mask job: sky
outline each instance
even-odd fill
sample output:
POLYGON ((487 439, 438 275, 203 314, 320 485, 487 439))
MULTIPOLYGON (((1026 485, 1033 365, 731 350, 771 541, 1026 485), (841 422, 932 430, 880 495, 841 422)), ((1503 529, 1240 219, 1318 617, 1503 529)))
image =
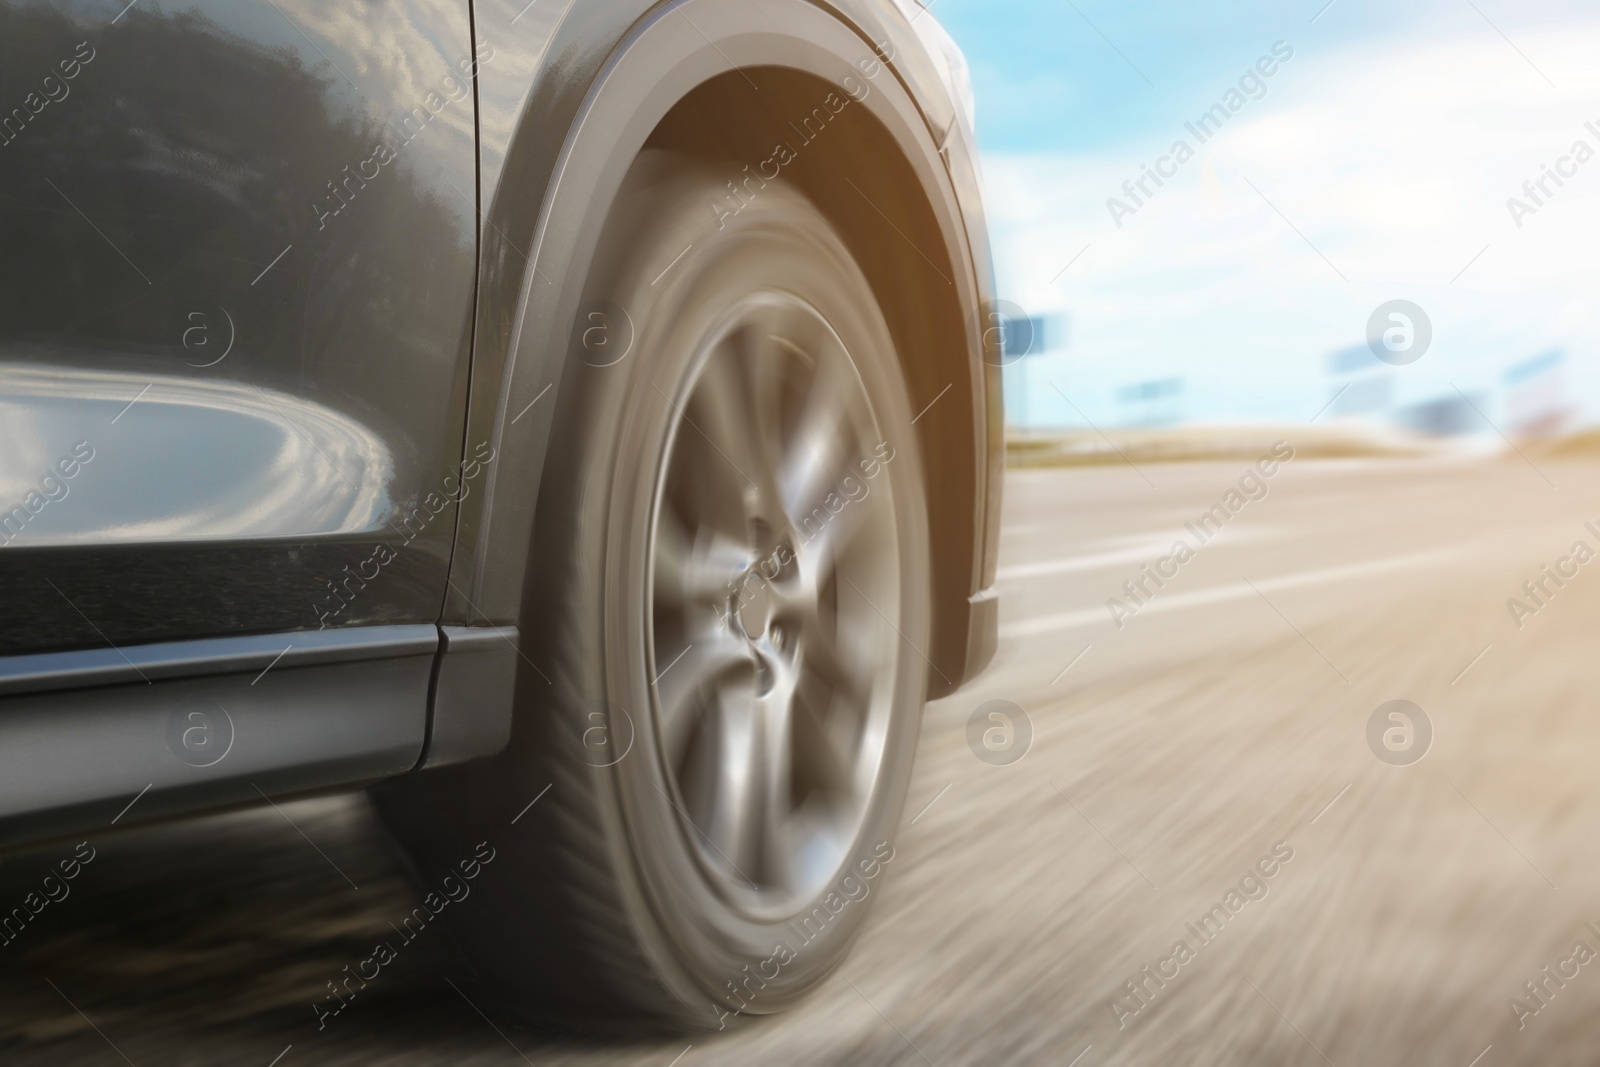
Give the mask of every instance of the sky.
POLYGON ((1451 425, 1483 434, 1566 416, 1568 429, 1600 421, 1600 323, 1595 246, 1600 226, 1600 10, 1558 0, 1428 0, 1403 7, 1369 0, 1186 3, 1089 0, 936 0, 931 9, 968 56, 977 103, 977 128, 1000 294, 1046 322, 1046 349, 1007 368, 1008 416, 1017 425, 1306 422, 1349 384, 1325 417, 1411 422, 1442 404, 1470 412, 1451 425), (1394 299, 1414 302, 1432 325, 1431 345, 1406 366, 1346 359, 1349 372, 1331 373, 1329 353, 1364 346, 1374 310, 1394 299), (1159 164, 1170 176, 1131 195, 1123 187, 1159 164), (1570 175, 1546 182, 1537 202, 1522 189, 1558 165, 1570 175), (1190 129, 1216 103, 1228 117, 1220 129, 1190 129), (1530 375, 1515 370, 1544 356, 1530 375))

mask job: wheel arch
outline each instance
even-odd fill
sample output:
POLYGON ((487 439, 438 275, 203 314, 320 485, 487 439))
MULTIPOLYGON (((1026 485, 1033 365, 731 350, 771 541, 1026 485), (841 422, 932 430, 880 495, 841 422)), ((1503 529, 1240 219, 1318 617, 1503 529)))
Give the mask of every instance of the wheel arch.
POLYGON ((581 25, 558 24, 499 167, 486 174, 476 337, 466 444, 491 441, 496 453, 479 492, 464 500, 444 617, 446 624, 515 624, 523 608, 523 580, 542 468, 562 458, 545 454, 585 280, 603 219, 631 162, 647 146, 689 152, 741 180, 773 153, 774 136, 793 146, 795 159, 781 171, 831 219, 870 279, 899 348, 913 411, 927 409, 915 427, 929 481, 935 605, 930 659, 930 694, 950 692, 991 655, 993 624, 974 626, 974 614, 992 608, 994 480, 998 475, 998 374, 980 358, 981 313, 991 286, 980 221, 965 217, 958 185, 976 185, 967 159, 950 162, 951 118, 941 129, 906 83, 903 69, 916 66, 914 39, 860 27, 806 0, 697 0, 657 6, 623 29, 603 56, 594 48, 596 8, 616 16, 620 4, 594 5, 581 25), (827 128, 809 141, 802 117, 820 106, 829 114, 827 128), (593 77, 576 79, 586 44, 593 77))

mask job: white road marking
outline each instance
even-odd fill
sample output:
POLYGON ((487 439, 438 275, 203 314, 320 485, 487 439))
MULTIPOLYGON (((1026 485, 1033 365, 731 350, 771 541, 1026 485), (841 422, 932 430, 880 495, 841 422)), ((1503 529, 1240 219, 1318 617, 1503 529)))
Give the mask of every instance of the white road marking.
MULTIPOLYGON (((1016 580, 1054 574, 1067 573, 1126 563, 1153 562, 1170 552, 1174 543, 1181 539, 1195 551, 1186 530, 1168 534, 1143 535, 1137 538, 1117 538, 1127 546, 1114 550, 998 567, 996 581, 1016 580)), ((1244 542, 1276 539, 1277 530, 1261 529, 1243 530, 1226 528, 1220 533, 1213 536, 1206 546, 1219 541, 1226 546, 1244 542)), ((1112 543, 1104 540, 1100 544, 1112 543)))
MULTIPOLYGON (((1259 581, 1258 588, 1271 591, 1332 583, 1351 578, 1411 568, 1437 566, 1458 555, 1458 551, 1436 551, 1410 554, 1356 564, 1303 572, 1259 581)), ((1091 625, 1110 624, 1110 614, 1103 604, 1098 606, 1016 621, 1001 625, 999 632, 1001 639, 1032 636, 1091 625)), ((1231 582, 1227 585, 1185 593, 1165 594, 1150 601, 1139 612, 1139 617, 1252 598, 1256 595, 1249 586, 1231 582)))
POLYGON ((1049 575, 1075 572, 1128 563, 1149 562, 1160 556, 1168 548, 1165 542, 1150 541, 1126 549, 998 567, 996 581, 1012 581, 1049 575))

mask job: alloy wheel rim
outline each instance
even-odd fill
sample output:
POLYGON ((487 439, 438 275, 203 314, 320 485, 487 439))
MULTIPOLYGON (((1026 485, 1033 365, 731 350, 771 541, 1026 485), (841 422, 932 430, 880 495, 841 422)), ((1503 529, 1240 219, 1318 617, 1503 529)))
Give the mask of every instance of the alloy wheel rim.
POLYGON ((791 296, 769 292, 740 302, 707 335, 674 399, 652 505, 646 633, 658 754, 681 829, 707 882, 737 909, 762 917, 786 916, 813 899, 841 870, 878 793, 900 663, 900 579, 896 511, 876 420, 863 382, 844 344, 815 309, 791 296))

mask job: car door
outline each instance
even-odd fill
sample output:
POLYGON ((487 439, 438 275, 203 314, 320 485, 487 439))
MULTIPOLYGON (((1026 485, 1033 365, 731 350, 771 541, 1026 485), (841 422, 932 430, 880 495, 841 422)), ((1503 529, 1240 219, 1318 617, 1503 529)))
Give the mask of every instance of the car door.
POLYGON ((468 0, 403 5, 281 0, 45 4, 0 0, 0 605, 0 654, 234 634, 436 620, 443 597, 456 509, 493 455, 462 440, 475 272, 476 168, 472 75, 493 49, 473 49, 468 0))

